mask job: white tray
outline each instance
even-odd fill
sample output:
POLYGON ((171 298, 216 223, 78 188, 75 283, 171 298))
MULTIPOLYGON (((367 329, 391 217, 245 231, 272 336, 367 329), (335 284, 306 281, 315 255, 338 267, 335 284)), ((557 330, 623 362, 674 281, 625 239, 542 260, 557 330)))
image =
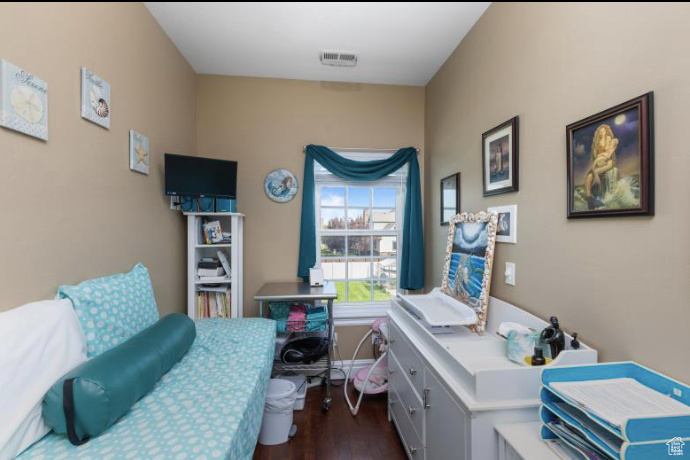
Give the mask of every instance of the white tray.
POLYGON ((460 301, 453 298, 441 292, 440 288, 435 288, 430 293, 423 295, 402 295, 398 294, 398 298, 401 299, 405 306, 418 316, 430 326, 435 327, 458 326, 464 326, 474 324, 478 321, 478 317, 473 309, 460 301))

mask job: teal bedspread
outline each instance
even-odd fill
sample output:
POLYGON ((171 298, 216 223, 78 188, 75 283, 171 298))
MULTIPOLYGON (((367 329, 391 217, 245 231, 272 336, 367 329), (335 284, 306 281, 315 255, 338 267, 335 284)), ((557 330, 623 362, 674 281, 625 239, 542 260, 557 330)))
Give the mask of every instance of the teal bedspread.
POLYGON ((19 459, 159 459, 210 459, 221 458, 233 460, 252 459, 260 428, 266 391, 272 368, 276 327, 274 321, 260 318, 241 319, 208 319, 197 322, 197 338, 189 351, 181 361, 157 383, 153 390, 136 403, 124 417, 98 437, 79 447, 72 446, 66 437, 50 433, 20 455, 19 459))

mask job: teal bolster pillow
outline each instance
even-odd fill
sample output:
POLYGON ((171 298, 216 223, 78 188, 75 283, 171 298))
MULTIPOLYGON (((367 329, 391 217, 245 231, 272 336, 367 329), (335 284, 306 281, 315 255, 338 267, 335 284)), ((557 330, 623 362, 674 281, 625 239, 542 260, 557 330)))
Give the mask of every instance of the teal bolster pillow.
POLYGON ((82 364, 68 373, 52 386, 43 399, 43 416, 47 424, 58 434, 67 434, 71 443, 77 445, 103 432, 129 411, 136 402, 154 387, 158 380, 182 358, 195 340, 196 329, 193 321, 185 315, 177 313, 168 315, 124 342, 82 364))

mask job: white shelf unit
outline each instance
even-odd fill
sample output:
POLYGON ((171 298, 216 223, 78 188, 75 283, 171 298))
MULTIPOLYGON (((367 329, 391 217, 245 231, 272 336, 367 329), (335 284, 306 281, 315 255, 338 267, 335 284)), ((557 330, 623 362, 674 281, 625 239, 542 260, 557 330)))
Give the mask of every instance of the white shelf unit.
POLYGON ((217 257, 217 251, 222 250, 228 255, 231 267, 230 279, 216 284, 230 287, 231 318, 243 318, 243 233, 244 215, 237 213, 185 213, 187 220, 187 243, 188 249, 187 258, 188 266, 187 275, 188 317, 196 319, 196 312, 197 292, 203 289, 202 283, 198 280, 197 273, 198 261, 203 257, 217 257), (202 229, 203 222, 219 221, 223 232, 231 232, 232 240, 230 244, 215 244, 209 245, 204 243, 202 229))

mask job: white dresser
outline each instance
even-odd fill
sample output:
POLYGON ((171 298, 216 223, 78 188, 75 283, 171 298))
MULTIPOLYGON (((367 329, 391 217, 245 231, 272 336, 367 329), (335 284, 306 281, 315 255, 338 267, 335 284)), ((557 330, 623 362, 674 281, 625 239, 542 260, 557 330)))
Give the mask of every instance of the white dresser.
MULTIPOLYGON (((494 427, 499 424, 538 421, 540 368, 524 367, 511 362, 505 357, 505 342, 494 332, 502 321, 514 321, 539 331, 547 326, 546 322, 510 304, 491 298, 486 333, 479 337, 464 327, 453 328, 453 333, 432 335, 398 300, 391 300, 389 342, 389 417, 395 425, 410 459, 443 460, 494 460, 498 458, 498 438, 494 427)), ((551 365, 596 363, 597 352, 583 344, 579 350, 565 349, 551 365)))

